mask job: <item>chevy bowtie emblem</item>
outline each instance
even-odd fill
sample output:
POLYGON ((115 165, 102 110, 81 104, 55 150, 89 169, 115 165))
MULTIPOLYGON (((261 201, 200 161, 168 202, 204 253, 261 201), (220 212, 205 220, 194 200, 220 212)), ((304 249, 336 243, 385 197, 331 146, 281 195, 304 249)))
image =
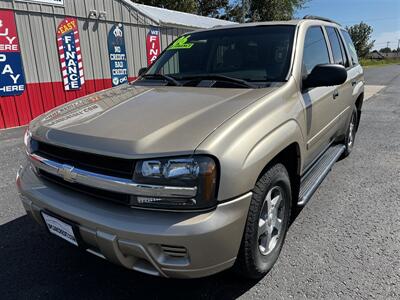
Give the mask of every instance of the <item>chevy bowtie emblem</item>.
POLYGON ((73 172, 74 167, 69 165, 62 165, 62 167, 58 168, 57 172, 59 176, 63 178, 65 181, 73 183, 76 182, 76 177, 77 173, 73 172))

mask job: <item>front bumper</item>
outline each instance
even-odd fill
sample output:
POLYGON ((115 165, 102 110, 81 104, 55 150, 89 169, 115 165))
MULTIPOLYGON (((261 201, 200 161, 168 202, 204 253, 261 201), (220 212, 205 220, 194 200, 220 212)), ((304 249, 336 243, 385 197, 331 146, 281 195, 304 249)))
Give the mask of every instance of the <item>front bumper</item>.
POLYGON ((39 223, 44 225, 40 212, 45 210, 71 221, 76 224, 86 250, 122 266, 149 274, 167 277, 189 278, 202 277, 216 273, 232 266, 238 253, 245 224, 252 194, 248 193, 231 201, 218 205, 215 210, 204 212, 170 212, 129 208, 124 206, 96 199, 45 181, 36 176, 29 164, 19 171, 17 178, 17 184, 25 210, 39 223))

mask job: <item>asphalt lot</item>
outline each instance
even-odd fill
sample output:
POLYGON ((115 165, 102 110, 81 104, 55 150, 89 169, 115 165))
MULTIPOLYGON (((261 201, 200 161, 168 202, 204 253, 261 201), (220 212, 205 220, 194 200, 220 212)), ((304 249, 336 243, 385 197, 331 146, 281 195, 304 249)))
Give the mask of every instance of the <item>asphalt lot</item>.
POLYGON ((95 299, 116 298, 159 298, 192 299, 205 298, 226 299, 239 297, 263 299, 314 298, 322 299, 351 298, 365 299, 369 298, 390 299, 400 299, 400 121, 400 64, 386 67, 366 69, 366 84, 388 86, 364 103, 362 119, 354 151, 348 159, 338 162, 306 207, 302 210, 290 227, 283 250, 277 263, 270 273, 259 281, 246 281, 226 272, 205 279, 189 280, 174 280, 152 277, 118 267, 96 257, 82 252, 60 240, 49 236, 25 215, 17 196, 14 180, 17 169, 24 157, 22 149, 22 137, 23 129, 0 131, 0 299, 27 298, 31 299, 52 298, 91 298, 95 299))

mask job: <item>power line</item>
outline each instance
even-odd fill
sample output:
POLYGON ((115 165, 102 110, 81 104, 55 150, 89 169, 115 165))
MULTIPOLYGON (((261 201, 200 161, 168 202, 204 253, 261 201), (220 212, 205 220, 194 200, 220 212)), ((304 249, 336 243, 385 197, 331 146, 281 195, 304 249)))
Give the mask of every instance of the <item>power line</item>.
POLYGON ((381 45, 389 43, 394 43, 397 41, 393 40, 391 41, 376 43, 373 44, 375 45, 381 45))

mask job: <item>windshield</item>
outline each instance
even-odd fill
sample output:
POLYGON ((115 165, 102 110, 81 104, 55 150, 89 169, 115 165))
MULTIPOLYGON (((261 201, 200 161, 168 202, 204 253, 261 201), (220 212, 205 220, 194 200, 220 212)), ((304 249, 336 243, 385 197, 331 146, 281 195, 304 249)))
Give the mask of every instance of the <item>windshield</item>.
MULTIPOLYGON (((161 80, 166 81, 170 84, 177 85, 175 81, 190 79, 194 87, 199 83, 195 79, 211 81, 223 81, 252 88, 252 84, 258 83, 277 82, 285 82, 290 63, 295 26, 288 25, 276 26, 258 26, 222 29, 191 33, 181 36, 170 45, 149 69, 143 77, 143 79, 161 80)), ((184 83, 180 85, 192 85, 184 83)))

